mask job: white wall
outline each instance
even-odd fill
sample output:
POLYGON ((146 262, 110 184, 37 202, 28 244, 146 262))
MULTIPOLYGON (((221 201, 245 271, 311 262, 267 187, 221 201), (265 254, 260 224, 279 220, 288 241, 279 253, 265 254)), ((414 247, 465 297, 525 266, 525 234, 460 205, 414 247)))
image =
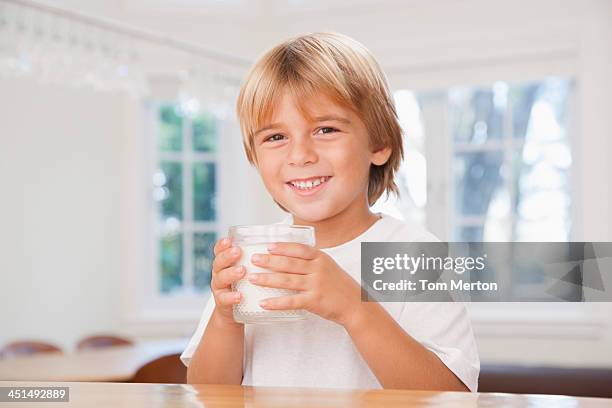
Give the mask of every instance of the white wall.
POLYGON ((110 329, 117 313, 119 266, 118 256, 120 231, 118 198, 120 193, 122 142, 122 108, 117 97, 81 90, 72 90, 56 86, 43 86, 27 79, 0 80, 0 110, 2 118, 0 132, 0 312, 0 343, 15 339, 34 337, 58 343, 69 348, 83 334, 110 329))

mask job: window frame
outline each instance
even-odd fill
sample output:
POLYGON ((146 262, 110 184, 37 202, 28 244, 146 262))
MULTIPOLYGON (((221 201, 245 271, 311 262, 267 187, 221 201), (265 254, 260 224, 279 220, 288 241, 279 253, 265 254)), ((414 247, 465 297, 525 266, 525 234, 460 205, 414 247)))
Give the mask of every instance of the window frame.
MULTIPOLYGON (((158 206, 153 197, 153 185, 151 177, 158 168, 162 156, 188 159, 184 160, 178 160, 181 164, 188 163, 192 164, 193 151, 185 149, 191 146, 191 140, 185 145, 186 139, 190 139, 185 123, 182 130, 183 146, 182 152, 159 152, 157 141, 159 126, 159 121, 158 117, 160 102, 156 100, 148 100, 143 104, 146 132, 144 139, 147 154, 145 161, 145 177, 143 181, 143 186, 146 193, 146 220, 143 226, 145 251, 143 251, 144 262, 139 281, 137 313, 133 320, 144 322, 191 322, 198 319, 204 306, 210 295, 210 290, 200 292, 181 290, 165 294, 160 291, 160 276, 159 247, 160 241, 158 233, 159 215, 158 206)), ((191 192, 191 200, 188 192, 183 192, 183 218, 181 232, 182 237, 193 234, 192 225, 185 225, 185 214, 191 214, 193 194, 192 187, 192 176, 191 171, 182 171, 183 188, 191 192)), ((192 263, 186 260, 193 257, 193 246, 188 246, 183 240, 183 273, 192 267, 192 263), (190 257, 185 257, 186 251, 191 251, 190 257)), ((207 232, 214 232, 219 236, 220 232, 219 213, 213 227, 208 226, 207 232)), ((218 119, 218 140, 221 139, 222 122, 218 119)), ((218 151, 214 155, 215 165, 219 167, 218 151)), ((216 186, 220 185, 217 171, 215 171, 216 186)), ((217 188, 217 201, 221 201, 220 192, 217 188)), ((187 276, 183 276, 184 280, 193 275, 191 271, 187 276)), ((206 157, 210 159, 211 155, 207 153, 206 157)))
MULTIPOLYGON (((154 125, 151 136, 150 148, 151 157, 149 171, 152 176, 163 161, 168 161, 180 163, 182 167, 182 216, 180 234, 182 238, 182 251, 183 263, 182 267, 183 287, 176 291, 159 295, 162 297, 187 298, 194 297, 198 298, 209 293, 209 289, 202 292, 193 291, 194 265, 194 245, 193 234, 198 233, 214 232, 217 237, 221 236, 218 219, 218 206, 215 207, 215 221, 197 221, 193 219, 194 212, 193 165, 197 163, 211 163, 215 165, 215 186, 219 187, 219 156, 217 151, 211 152, 198 152, 193 150, 192 129, 193 119, 187 115, 183 115, 182 134, 182 151, 160 151, 158 147, 159 133, 159 123, 158 116, 162 105, 178 105, 178 101, 170 101, 152 100, 147 103, 146 109, 152 110, 149 119, 154 125), (185 283, 189 283, 186 288, 185 283)), ((153 277, 147 281, 153 283, 159 289, 161 284, 160 280, 161 276, 159 257, 160 234, 158 228, 160 214, 157 205, 151 206, 150 221, 154 229, 152 236, 151 259, 155 260, 150 269, 153 273, 153 277)), ((217 131, 216 137, 219 138, 219 118, 215 116, 217 131)), ((154 293, 155 288, 151 288, 149 292, 154 293)), ((218 188, 215 192, 218 201, 218 188)))
MULTIPOLYGON (((153 184, 151 178, 157 168, 157 142, 152 138, 156 137, 157 117, 157 110, 150 107, 156 102, 125 98, 124 103, 125 119, 125 135, 132 135, 126 139, 123 165, 125 178, 122 182, 122 225, 124 226, 121 245, 121 302, 119 308, 118 328, 135 336, 189 336, 193 331, 194 325, 199 321, 203 309, 210 296, 210 289, 202 293, 194 292, 183 292, 165 295, 159 291, 159 238, 156 232, 158 221, 157 204, 153 198, 153 184)), ((236 131, 236 126, 231 119, 217 117, 216 187, 217 203, 231 198, 227 196, 232 191, 223 187, 226 176, 220 174, 228 165, 227 160, 222 160, 227 154, 226 135, 236 131)), ((216 222, 215 231, 218 236, 227 229, 227 212, 219 205, 216 210, 216 222)))

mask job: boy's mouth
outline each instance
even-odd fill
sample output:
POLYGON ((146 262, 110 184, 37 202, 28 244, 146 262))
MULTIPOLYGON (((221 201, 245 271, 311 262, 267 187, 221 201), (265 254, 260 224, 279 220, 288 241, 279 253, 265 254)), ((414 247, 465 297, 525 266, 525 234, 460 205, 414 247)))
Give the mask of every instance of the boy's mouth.
POLYGON ((290 188, 296 192, 301 195, 310 195, 322 189, 327 183, 331 176, 319 176, 305 179, 295 179, 290 181, 286 183, 290 188))

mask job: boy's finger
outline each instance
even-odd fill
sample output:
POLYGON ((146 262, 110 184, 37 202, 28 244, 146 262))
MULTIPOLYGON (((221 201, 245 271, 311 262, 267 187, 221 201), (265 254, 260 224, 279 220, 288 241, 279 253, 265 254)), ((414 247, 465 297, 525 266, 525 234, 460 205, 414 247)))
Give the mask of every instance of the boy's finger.
POLYGON ((226 268, 230 266, 238 260, 240 255, 241 251, 239 247, 232 246, 223 250, 219 252, 219 254, 215 256, 213 263, 213 271, 219 271, 226 268))
POLYGON ((268 245, 267 248, 270 253, 282 255, 309 260, 310 259, 314 259, 317 255, 317 249, 309 245, 297 243, 287 242, 276 242, 268 245))
POLYGON ((276 273, 257 273, 249 274, 248 280, 255 285, 274 288, 294 290, 301 291, 306 290, 307 283, 304 276, 290 273, 274 272, 276 273))
POLYGON ((213 249, 213 252, 215 256, 220 252, 225 249, 231 246, 231 237, 224 237, 216 242, 213 249))
POLYGON ((213 280, 214 283, 211 283, 211 288, 213 284, 215 289, 221 289, 230 287, 232 283, 233 283, 244 277, 246 270, 243 266, 238 266, 236 267, 231 267, 221 270, 214 275, 213 280))
POLYGON ((274 271, 291 273, 296 274, 308 274, 312 272, 311 268, 308 267, 308 261, 303 259, 282 255, 260 254, 253 254, 251 261, 254 265, 274 271))
POLYGON ((290 310, 303 309, 305 304, 305 299, 303 294, 295 294, 297 295, 284 296, 264 299, 258 304, 263 308, 267 310, 290 310))
POLYGON ((224 291, 216 293, 216 299, 218 303, 222 306, 231 306, 235 304, 240 303, 241 297, 241 293, 232 291, 224 291))

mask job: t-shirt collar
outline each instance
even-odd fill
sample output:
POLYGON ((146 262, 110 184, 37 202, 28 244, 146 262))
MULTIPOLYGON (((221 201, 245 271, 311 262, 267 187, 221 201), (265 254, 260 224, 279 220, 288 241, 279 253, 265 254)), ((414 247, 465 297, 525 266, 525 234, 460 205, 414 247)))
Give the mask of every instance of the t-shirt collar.
MULTIPOLYGON (((349 247, 356 243, 364 241, 372 240, 380 229, 388 220, 389 216, 387 214, 380 212, 374 213, 380 217, 376 222, 375 222, 367 229, 358 236, 349 241, 340 244, 335 246, 326 248, 322 248, 323 251, 330 252, 334 252, 342 249, 346 247, 349 247)), ((292 214, 287 214, 285 218, 279 224, 284 224, 293 225, 293 218, 292 214)))

